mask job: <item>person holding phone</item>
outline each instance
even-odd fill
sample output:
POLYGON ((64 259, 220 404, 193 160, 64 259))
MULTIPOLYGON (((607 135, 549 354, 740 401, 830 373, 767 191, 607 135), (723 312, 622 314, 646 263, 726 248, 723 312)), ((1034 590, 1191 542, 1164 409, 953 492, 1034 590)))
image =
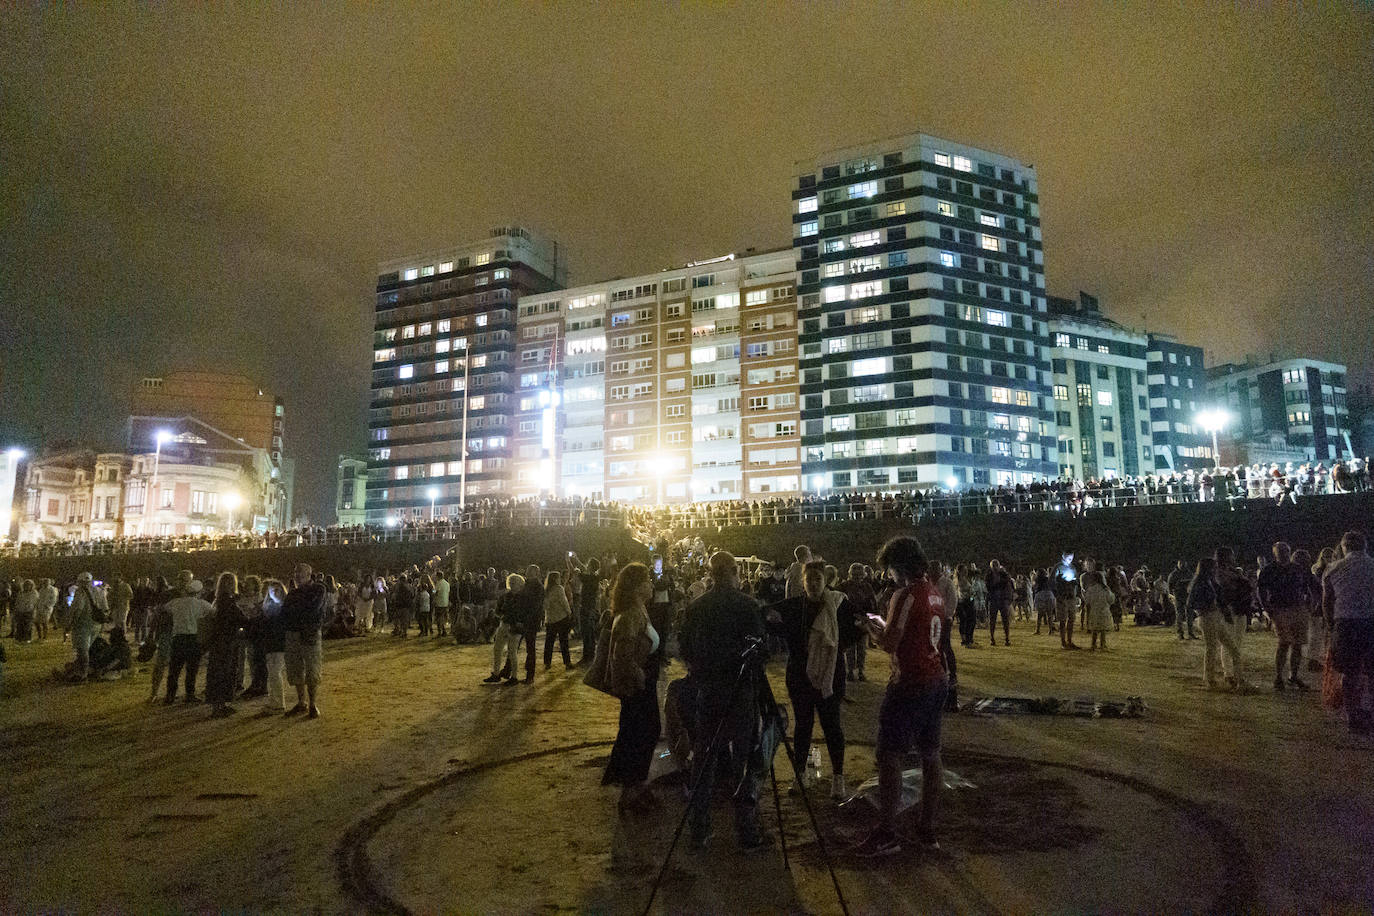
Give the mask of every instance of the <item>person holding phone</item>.
POLYGON ((910 537, 897 537, 887 541, 877 557, 878 564, 898 585, 890 600, 886 624, 873 630, 880 648, 892 655, 891 676, 880 709, 876 751, 879 785, 879 825, 861 842, 858 851, 865 856, 887 856, 901 851, 901 841, 896 831, 896 816, 902 788, 902 771, 905 755, 915 746, 922 758, 922 791, 917 842, 928 852, 940 849, 933 826, 943 777, 940 750, 940 734, 949 681, 945 658, 951 653, 949 642, 949 613, 938 590, 927 579, 928 562, 918 541, 910 537))
POLYGON ((795 717, 794 764, 798 773, 806 767, 815 718, 819 717, 832 767, 831 798, 839 802, 845 798, 845 738, 840 715, 845 693, 846 667, 844 652, 858 640, 859 632, 854 610, 844 593, 826 588, 824 562, 813 560, 806 564, 802 577, 803 593, 766 608, 765 624, 769 633, 781 638, 788 647, 785 682, 795 717))

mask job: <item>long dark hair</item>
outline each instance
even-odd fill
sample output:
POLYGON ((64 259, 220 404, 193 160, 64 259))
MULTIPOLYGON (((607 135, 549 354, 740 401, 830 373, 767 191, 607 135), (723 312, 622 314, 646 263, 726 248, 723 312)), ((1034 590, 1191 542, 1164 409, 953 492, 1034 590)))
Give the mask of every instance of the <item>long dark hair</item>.
POLYGON ((1191 587, 1200 581, 1204 581, 1215 580, 1218 565, 1215 557, 1205 556, 1199 560, 1193 577, 1190 584, 1191 587))
POLYGON ((644 563, 635 562, 627 565, 620 570, 613 589, 611 600, 612 615, 617 616, 629 610, 641 601, 636 594, 643 584, 653 581, 648 568, 644 563))

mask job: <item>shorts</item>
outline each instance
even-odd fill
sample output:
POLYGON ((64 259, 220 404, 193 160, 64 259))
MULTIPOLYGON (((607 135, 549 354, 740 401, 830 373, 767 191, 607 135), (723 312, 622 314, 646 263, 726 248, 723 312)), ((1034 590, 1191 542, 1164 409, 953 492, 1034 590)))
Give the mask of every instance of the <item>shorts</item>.
POLYGON ((1074 599, 1061 599, 1057 601, 1057 617, 1060 622, 1072 621, 1075 617, 1078 610, 1078 602, 1074 599))
POLYGON ((1374 619, 1356 618, 1339 618, 1334 621, 1331 650, 1332 666, 1343 675, 1357 675, 1362 672, 1374 673, 1374 619))
POLYGON ((295 687, 316 687, 320 683, 322 663, 322 646, 321 635, 317 632, 303 640, 301 634, 288 630, 285 634, 284 654, 285 670, 288 683, 295 687))
POLYGON ((942 716, 948 690, 948 682, 940 681, 925 687, 911 688, 893 684, 887 687, 879 710, 879 724, 876 750, 879 755, 887 753, 909 753, 914 747, 924 757, 934 756, 940 749, 942 716))
POLYGON ((1298 607, 1281 607, 1270 609, 1271 615, 1279 642, 1290 645, 1305 645, 1307 638, 1307 634, 1309 614, 1306 609, 1298 607))

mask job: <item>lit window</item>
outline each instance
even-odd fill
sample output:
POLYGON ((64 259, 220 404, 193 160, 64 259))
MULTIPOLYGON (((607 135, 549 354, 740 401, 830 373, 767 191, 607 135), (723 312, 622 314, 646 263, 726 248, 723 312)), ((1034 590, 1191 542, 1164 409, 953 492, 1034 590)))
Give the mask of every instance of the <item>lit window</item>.
POLYGON ((485 396, 477 396, 470 399, 469 404, 470 409, 475 410, 481 410, 485 408, 485 396))
POLYGON ((813 220, 800 223, 800 236, 812 236, 817 234, 818 230, 818 222, 813 220))
POLYGON ((848 191, 848 196, 850 200, 871 197, 877 194, 877 181, 868 181, 849 186, 848 191))
POLYGON ((435 372, 436 374, 449 372, 449 360, 441 360, 435 362, 435 372))
POLYGON ((1096 399, 1099 406, 1106 407, 1112 406, 1112 393, 1109 391, 1098 391, 1096 394, 1096 399))
POLYGON ((481 253, 475 256, 474 261, 475 265, 483 265, 488 264, 491 260, 491 255, 488 251, 484 253, 481 253))
POLYGON ((1030 405, 1030 395, 1027 391, 1020 390, 1015 391, 1015 403, 1019 406, 1025 407, 1030 405))
POLYGON ((879 232, 875 230, 852 235, 849 241, 851 247, 864 247, 879 244, 881 240, 879 232))
POLYGON ((849 298, 854 299, 863 298, 872 296, 881 295, 883 291, 883 286, 881 281, 869 281, 869 282, 854 284, 850 287, 849 298))
POLYGON ((408 326, 402 329, 402 335, 403 339, 413 339, 415 336, 415 326, 408 326))
POLYGON ((955 208, 952 203, 945 201, 937 201, 937 210, 939 215, 949 217, 955 216, 955 208))
POLYGON ((1110 350, 1107 344, 1099 344, 1097 348, 1097 352, 1101 354, 1110 354, 1110 350))
POLYGON ((1059 348, 1064 348, 1066 349, 1071 347, 1071 340, 1069 335, 1064 333, 1057 333, 1055 336, 1055 346, 1059 348))
POLYGON ((442 262, 439 266, 439 272, 443 273, 452 272, 454 268, 454 262, 451 261, 442 262))
POLYGON ((947 153, 935 152, 933 156, 934 161, 937 166, 941 166, 947 168, 951 166, 951 158, 947 153))
POLYGON ((502 268, 494 271, 493 274, 494 279, 499 280, 508 280, 510 277, 510 270, 507 268, 502 268))
POLYGON ((835 338, 828 341, 828 353, 848 352, 848 338, 835 338))
POLYGON ((988 310, 986 313, 986 322, 990 325, 1002 327, 1009 327, 1009 322, 1008 315, 1006 312, 997 310, 988 310))
POLYGON ((973 170, 972 162, 969 158, 961 156, 954 156, 952 165, 955 170, 970 172, 973 170))
POLYGON ((1001 242, 997 237, 984 234, 981 237, 981 247, 986 250, 997 251, 1001 251, 1001 242))
POLYGON ((414 373, 414 367, 410 364, 399 366, 398 371, 398 377, 401 379, 409 379, 413 377, 414 373))
POLYGON ((882 265, 881 258, 874 256, 865 258, 851 260, 849 263, 849 273, 859 273, 881 269, 882 265))
POLYGON ((854 361, 852 366, 851 373, 854 376, 864 376, 884 373, 886 370, 886 361, 884 357, 863 359, 854 361))
POLYGON ((1069 393, 1067 385, 1055 385, 1053 389, 1053 395, 1055 400, 1064 401, 1069 401, 1069 393))
POLYGON ((831 427, 832 431, 840 432, 852 430, 852 416, 838 416, 831 419, 831 427))
POLYGON ((810 197, 802 198, 798 201, 798 213, 809 213, 817 211, 817 199, 814 195, 810 197))
POLYGON ((408 479, 409 475, 409 467, 404 466, 394 468, 394 479, 401 480, 408 479))
POLYGON ((828 278, 832 278, 844 275, 844 264, 841 262, 833 262, 824 265, 822 272, 823 277, 828 278))
POLYGON ((404 280, 409 281, 417 279, 419 274, 418 268, 405 269, 403 276, 404 280))
POLYGON ((993 403, 1006 404, 1010 404, 1010 393, 1009 389, 997 387, 989 388, 989 395, 990 399, 993 403))
POLYGON ((845 297, 845 286, 830 286, 823 289, 823 302, 828 303, 843 301, 845 297))
POLYGON ((447 353, 450 349, 450 341, 446 339, 436 340, 434 347, 436 353, 447 353))
POLYGON ((430 335, 432 331, 432 327, 431 323, 427 322, 419 325, 418 332, 418 336, 424 337, 430 335))
POLYGON ((905 215, 907 211, 905 201, 899 201, 886 204, 885 211, 886 216, 891 217, 905 215))
POLYGON ((940 252, 939 256, 941 265, 947 268, 957 268, 957 259, 956 255, 950 252, 940 252))
POLYGON ((984 213, 980 213, 979 220, 982 225, 1000 228, 1001 224, 1000 218, 996 214, 984 213))

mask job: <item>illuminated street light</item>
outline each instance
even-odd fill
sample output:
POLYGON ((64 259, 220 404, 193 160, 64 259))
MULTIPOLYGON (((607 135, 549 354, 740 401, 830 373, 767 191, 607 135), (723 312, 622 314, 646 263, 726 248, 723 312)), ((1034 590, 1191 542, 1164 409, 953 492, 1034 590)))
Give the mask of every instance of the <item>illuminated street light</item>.
POLYGON ((946 480, 949 489, 953 490, 957 489, 959 485, 959 481, 957 477, 951 476, 946 480))
POLYGON ((160 453, 163 443, 172 439, 174 435, 166 430, 158 430, 154 437, 156 442, 154 467, 147 497, 145 501, 145 518, 148 506, 147 501, 153 499, 153 491, 156 490, 160 461, 160 453))
POLYGON ((426 492, 426 494, 430 500, 431 504, 431 521, 435 520, 436 508, 435 504, 440 491, 435 487, 429 487, 426 492))
POLYGON ((391 516, 386 519, 385 523, 388 528, 392 528, 396 527, 399 523, 398 519, 394 516, 391 516))
POLYGON ((1220 469, 1219 458, 1218 433, 1229 424, 1231 417, 1227 411, 1218 408, 1200 411, 1195 417, 1195 422, 1210 432, 1212 438, 1214 465, 1216 469, 1220 469))
POLYGON ((228 510, 228 521, 227 528, 231 533, 234 529, 234 518, 235 512, 242 503, 242 496, 237 492, 232 491, 225 494, 224 499, 225 505, 228 510))

